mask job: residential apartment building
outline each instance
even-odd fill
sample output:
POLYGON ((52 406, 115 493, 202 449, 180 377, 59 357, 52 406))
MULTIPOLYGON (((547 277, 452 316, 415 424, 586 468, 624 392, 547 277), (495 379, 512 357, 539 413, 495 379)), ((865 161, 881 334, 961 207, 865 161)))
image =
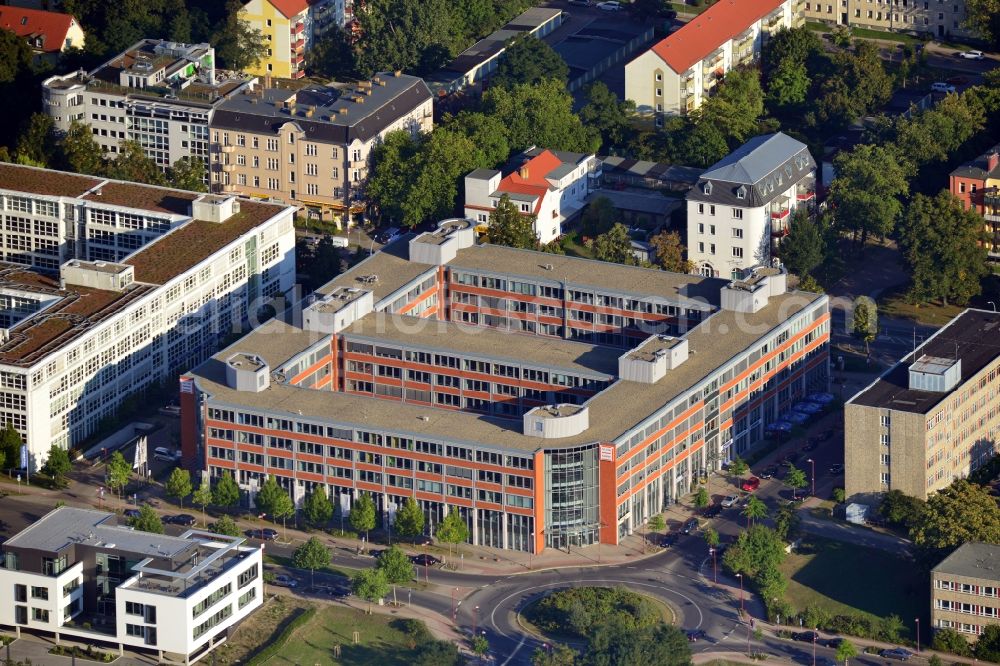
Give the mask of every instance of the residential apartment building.
POLYGON ((85 41, 85 35, 78 21, 70 14, 26 8, 6 6, 0 6, 0 28, 11 32, 25 39, 38 56, 56 58, 68 49, 83 49, 85 41))
POLYGON ((820 21, 833 25, 842 25, 876 30, 926 33, 932 37, 969 37, 975 35, 964 26, 966 18, 965 0, 809 0, 804 3, 806 19, 820 21))
POLYGON ((699 108, 727 72, 740 65, 753 63, 759 58, 764 41, 780 29, 804 25, 803 0, 721 0, 627 64, 625 70, 625 98, 635 102, 638 113, 652 117, 661 125, 663 115, 683 115, 699 108))
POLYGON ((447 220, 433 232, 403 238, 325 285, 292 324, 274 319, 181 378, 182 446, 188 458, 200 457, 212 476, 231 472, 251 499, 270 475, 298 500, 320 484, 345 512, 359 493, 371 493, 385 522, 406 497, 415 497, 424 511, 431 534, 446 514, 456 510, 468 523, 474 544, 533 552, 552 547, 617 542, 692 488, 697 478, 764 440, 764 427, 810 391, 828 386, 829 314, 825 295, 786 291, 783 272, 764 268, 740 283, 476 243, 474 220, 447 220))
POLYGON ((234 627, 263 604, 262 549, 243 544, 246 540, 192 529, 177 537, 138 531, 117 523, 117 514, 63 506, 52 511, 0 545, 0 625, 8 630, 34 632, 87 644, 115 652, 127 649, 154 656, 162 663, 188 663, 223 643, 234 627))
POLYGON ((226 100, 212 117, 212 181, 215 191, 236 192, 256 198, 291 203, 304 208, 309 215, 320 219, 340 221, 365 210, 364 190, 372 150, 390 131, 403 130, 416 134, 433 128, 433 101, 427 86, 418 77, 389 73, 349 86, 310 86, 296 90, 277 88, 247 90, 226 100))
POLYGON ((294 283, 293 208, 130 183, 0 163, 0 215, 3 223, 0 337, 0 424, 12 423, 27 445, 32 468, 39 466, 52 444, 70 448, 96 432, 101 420, 114 415, 124 399, 204 360, 218 349, 221 341, 239 330, 265 300, 289 293, 294 283))
POLYGON ((187 45, 159 40, 142 40, 89 73, 81 71, 51 77, 43 82, 43 108, 53 119, 57 131, 66 132, 74 120, 87 124, 106 155, 112 157, 119 152, 120 143, 126 140, 139 141, 147 155, 163 170, 182 158, 199 158, 209 163, 209 124, 213 111, 228 97, 254 86, 256 79, 239 74, 237 78, 223 78, 216 70, 214 49, 208 44, 187 45))
POLYGON ((931 620, 933 629, 951 629, 960 633, 971 642, 975 641, 987 625, 1000 624, 1000 545, 985 543, 965 543, 931 570, 931 620))
POLYGON ((549 243, 562 235, 564 223, 584 207, 587 195, 596 187, 601 175, 601 162, 593 155, 532 148, 514 160, 506 176, 500 170, 478 169, 465 176, 465 196, 464 215, 482 224, 487 224, 490 212, 495 209, 501 197, 507 194, 522 215, 533 217, 535 233, 541 243, 549 243))
POLYGON ((964 477, 991 459, 997 452, 997 442, 1000 435, 1000 349, 993 343, 1000 332, 1000 313, 968 308, 869 386, 850 399, 845 407, 845 492, 851 500, 873 502, 884 492, 895 490, 922 499, 964 477))
POLYGON ((781 239, 788 234, 791 216, 801 205, 814 209, 816 198, 816 165, 805 144, 779 132, 755 137, 701 174, 697 183, 687 194, 687 235, 688 257, 698 273, 708 276, 740 278, 755 266, 770 265, 781 239))
POLYGON ((1000 260, 1000 145, 997 145, 979 157, 958 167, 950 173, 949 188, 952 194, 959 198, 967 209, 971 209, 983 215, 985 226, 985 237, 983 241, 991 258, 1000 260))
POLYGON ((305 76, 306 53, 313 43, 314 39, 334 26, 345 26, 351 15, 352 0, 248 0, 240 13, 240 18, 248 22, 252 28, 260 31, 267 44, 268 50, 265 58, 249 69, 251 73, 262 76, 268 74, 281 78, 298 79, 305 76))

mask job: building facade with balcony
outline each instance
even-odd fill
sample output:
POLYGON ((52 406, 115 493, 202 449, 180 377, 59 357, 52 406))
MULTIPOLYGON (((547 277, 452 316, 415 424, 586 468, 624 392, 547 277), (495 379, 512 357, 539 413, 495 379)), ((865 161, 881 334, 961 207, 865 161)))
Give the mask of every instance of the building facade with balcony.
POLYGON ((360 215, 365 208, 364 191, 373 147, 392 131, 429 132, 433 127, 433 101, 429 90, 420 78, 390 72, 350 86, 310 86, 296 90, 277 88, 250 90, 226 100, 213 116, 211 127, 212 155, 211 174, 214 191, 235 192, 255 198, 290 203, 304 208, 307 214, 324 220, 349 221, 352 215, 360 215))
POLYGON ((21 635, 22 631, 75 641, 117 652, 128 649, 171 663, 190 663, 224 642, 236 626, 263 604, 262 550, 243 544, 246 540, 192 529, 177 537, 143 532, 118 524, 114 513, 61 506, 52 511, 0 545, 0 625, 21 635))
POLYGON ((931 621, 933 630, 951 629, 960 633, 970 642, 974 642, 983 631, 986 626, 1000 624, 1000 568, 997 563, 1000 559, 1000 545, 970 542, 962 545, 931 570, 931 621))
POLYGON ((829 312, 825 295, 787 291, 782 270, 759 269, 747 281, 735 282, 476 243, 475 220, 447 220, 436 231, 402 238, 322 287, 294 323, 272 320, 181 379, 182 446, 188 459, 200 458, 213 477, 231 472, 250 501, 267 476, 274 477, 298 502, 318 484, 346 512, 361 492, 372 495, 383 521, 389 521, 406 497, 415 497, 425 513, 430 534, 447 513, 457 511, 468 523, 473 544, 524 551, 617 542, 689 491, 696 478, 760 444, 765 426, 811 390, 826 390, 828 373, 829 312))
POLYGON ((977 37, 964 24, 967 18, 965 0, 873 0, 809 0, 804 3, 806 19, 821 21, 830 25, 842 25, 874 30, 924 33, 933 38, 960 37, 977 37))
POLYGON ((951 172, 949 179, 949 191, 960 199, 965 207, 983 215, 985 226, 985 237, 983 242, 987 249, 990 257, 995 260, 1000 258, 1000 144, 973 160, 958 167, 951 172))
POLYGON ((754 63, 760 56, 762 46, 767 37, 783 28, 797 27, 804 24, 800 0, 724 0, 715 4, 626 65, 625 72, 625 97, 635 102, 638 113, 651 117, 660 125, 664 115, 684 115, 698 108, 730 70, 740 65, 754 63))
POLYGON ((531 148, 513 161, 506 176, 500 170, 478 169, 465 176, 465 216, 483 225, 488 224, 490 212, 495 209, 501 197, 506 194, 523 216, 533 217, 535 233, 541 243, 546 244, 562 235, 564 223, 584 207, 587 195, 598 186, 601 175, 601 162, 595 155, 531 148))
POLYGON ((260 76, 270 75, 277 78, 299 79, 305 76, 307 52, 312 46, 314 39, 335 26, 341 27, 345 26, 351 13, 352 0, 249 0, 240 11, 240 18, 245 21, 253 28, 260 31, 267 45, 267 52, 264 58, 248 70, 253 74, 260 76))
POLYGON ((1000 435, 1000 349, 982 341, 995 340, 1000 330, 1000 313, 969 309, 956 317, 874 382, 849 400, 845 407, 845 491, 850 501, 876 503, 882 493, 894 490, 922 499, 977 469, 995 456, 1000 435))
POLYGON ((142 40, 89 73, 81 71, 51 77, 43 82, 43 109, 53 120, 57 132, 67 132, 74 121, 88 125, 96 141, 108 157, 114 157, 119 151, 121 142, 128 140, 140 142, 146 154, 163 170, 181 159, 199 158, 209 165, 209 123, 213 112, 228 97, 253 87, 256 81, 253 77, 225 78, 216 74, 214 49, 208 44, 187 45, 159 40, 142 40))
POLYGON ((294 280, 294 208, 104 179, 18 165, 0 164, 0 206, 4 227, 0 273, 0 423, 12 423, 28 448, 30 470, 38 469, 51 446, 74 447, 98 431, 102 420, 113 418, 124 401, 204 360, 218 349, 222 340, 241 330, 269 298, 290 295, 294 280))
POLYGON ((755 266, 770 265, 781 239, 788 234, 791 217, 797 208, 805 206, 812 210, 816 200, 816 165, 806 145, 782 133, 755 137, 701 174, 697 184, 686 194, 688 258, 701 275, 738 279, 755 266))

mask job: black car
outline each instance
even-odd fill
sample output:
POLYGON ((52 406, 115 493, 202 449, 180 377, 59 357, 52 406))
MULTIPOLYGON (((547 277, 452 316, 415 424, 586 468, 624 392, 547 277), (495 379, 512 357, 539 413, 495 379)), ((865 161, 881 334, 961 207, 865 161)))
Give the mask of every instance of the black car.
POLYGON ((692 518, 687 521, 684 525, 682 529, 684 534, 690 534, 696 531, 699 526, 699 522, 696 518, 692 518))
POLYGON ((257 528, 248 530, 244 533, 249 537, 263 540, 272 541, 276 539, 279 533, 276 530, 269 528, 257 528))
POLYGON ((418 566, 435 566, 441 562, 441 560, 429 554, 420 554, 411 557, 411 561, 418 566))
POLYGON ((771 479, 778 470, 778 466, 772 464, 767 467, 757 474, 762 479, 771 479))
POLYGON ((846 642, 846 639, 842 637, 836 637, 829 640, 825 643, 826 647, 832 648, 834 649, 838 649, 842 643, 846 642))
POLYGON ((836 475, 840 474, 844 472, 844 464, 833 464, 829 469, 830 474, 836 475))
POLYGON ((797 641, 806 642, 811 642, 820 640, 819 634, 814 631, 807 631, 803 632, 797 632, 792 635, 793 640, 797 641))
POLYGON ((705 509, 705 514, 704 514, 706 518, 713 518, 718 517, 721 513, 723 509, 721 505, 714 505, 705 509))
POLYGON ((687 638, 690 642, 695 642, 701 639, 706 639, 706 633, 702 630, 694 630, 686 632, 687 638))
POLYGON ((888 659, 894 659, 902 661, 906 661, 913 656, 913 653, 903 648, 894 648, 892 649, 885 649, 878 653, 880 657, 888 659))
POLYGON ((166 516, 162 519, 164 523, 174 524, 189 527, 195 525, 197 521, 195 517, 189 514, 177 514, 179 515, 166 516))
POLYGON ((128 519, 132 519, 140 517, 140 511, 137 509, 125 509, 123 513, 124 517, 128 519))
POLYGON ((370 556, 376 559, 380 558, 383 553, 386 552, 385 549, 372 549, 367 552, 370 556))
POLYGON ((670 533, 665 535, 661 538, 659 543, 660 547, 665 548, 671 547, 677 543, 677 535, 674 533, 670 533))

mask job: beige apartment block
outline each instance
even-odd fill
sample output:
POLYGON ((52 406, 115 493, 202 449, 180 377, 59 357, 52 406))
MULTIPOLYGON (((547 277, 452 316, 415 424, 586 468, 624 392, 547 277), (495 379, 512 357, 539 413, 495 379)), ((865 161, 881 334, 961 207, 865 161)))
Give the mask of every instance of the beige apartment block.
POLYGON ((1000 313, 968 308, 873 383, 850 399, 845 406, 845 491, 849 501, 876 503, 882 493, 896 489, 922 499, 972 472, 995 456, 1000 432, 1000 347, 987 342, 1000 339, 1000 313))
POLYGON ((364 190, 372 148, 392 131, 429 132, 433 126, 432 93, 420 78, 390 72, 350 86, 309 86, 296 90, 266 87, 235 96, 219 108, 212 118, 212 181, 214 190, 300 206, 309 217, 340 222, 346 217, 361 214, 365 209, 364 190))
POLYGON ((954 36, 959 37, 974 36, 963 24, 966 18, 965 0, 808 0, 805 4, 805 15, 808 20, 817 20, 833 25, 842 25, 875 30, 926 33, 935 38, 954 36))
POLYGON ((1000 545, 967 542, 931 570, 931 622, 934 630, 951 629, 960 633, 968 640, 973 643, 987 625, 1000 624, 1000 545))

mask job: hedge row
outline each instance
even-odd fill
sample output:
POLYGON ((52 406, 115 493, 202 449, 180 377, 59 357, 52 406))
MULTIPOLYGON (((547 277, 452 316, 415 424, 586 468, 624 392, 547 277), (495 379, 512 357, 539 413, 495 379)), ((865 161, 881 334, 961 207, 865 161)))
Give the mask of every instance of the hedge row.
POLYGON ((284 646, 294 631, 312 619, 316 612, 316 608, 309 608, 291 620, 277 637, 263 649, 256 654, 247 662, 247 666, 258 666, 277 654, 284 646))

